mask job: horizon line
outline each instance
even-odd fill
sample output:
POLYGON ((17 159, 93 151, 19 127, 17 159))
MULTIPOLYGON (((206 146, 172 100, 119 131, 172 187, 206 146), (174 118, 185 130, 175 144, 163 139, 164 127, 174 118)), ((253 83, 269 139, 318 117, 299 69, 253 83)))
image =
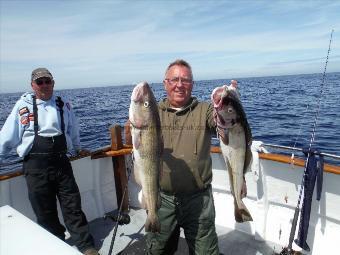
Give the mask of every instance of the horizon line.
MULTIPOLYGON (((292 74, 275 75, 257 76, 250 76, 242 77, 230 78, 226 78, 206 79, 194 80, 195 84, 196 82, 211 81, 217 80, 232 79, 237 79, 235 80, 242 79, 260 78, 277 77, 290 76, 309 75, 323 74, 323 72, 319 72, 321 73, 312 73, 292 74)), ((68 88, 54 89, 54 91, 59 91, 70 90, 83 89, 98 88, 115 87, 134 86, 139 83, 133 82, 135 83, 129 84, 107 85, 103 85, 93 86, 84 87, 68 88)), ((2 94, 11 94, 24 93, 29 91, 14 91, 12 92, 0 92, 0 96, 2 94)), ((161 82, 149 82, 147 83, 151 85, 156 84, 162 84, 162 80, 161 82)), ((336 72, 326 72, 326 77, 328 73, 329 74, 340 73, 340 72, 334 71, 336 72)))

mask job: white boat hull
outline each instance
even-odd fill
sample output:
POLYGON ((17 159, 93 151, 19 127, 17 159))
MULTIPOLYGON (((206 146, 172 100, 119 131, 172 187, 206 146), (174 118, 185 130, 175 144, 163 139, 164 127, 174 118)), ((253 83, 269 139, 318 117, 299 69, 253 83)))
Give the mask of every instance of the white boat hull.
MULTIPOLYGON (((246 177, 248 191, 248 195, 243 200, 249 209, 254 219, 254 222, 242 223, 236 223, 233 217, 233 200, 229 188, 229 181, 222 157, 218 154, 212 154, 214 164, 213 177, 213 183, 215 203, 217 211, 216 224, 242 231, 254 236, 255 240, 265 240, 284 246, 288 245, 291 228, 291 224, 297 204, 304 167, 293 166, 283 163, 267 160, 260 160, 258 172, 247 172, 246 177)), ((312 205, 307 242, 311 249, 311 252, 305 254, 323 254, 330 251, 334 254, 338 249, 338 240, 340 232, 340 190, 339 186, 340 180, 340 176, 332 173, 324 173, 322 194, 320 202, 316 200, 316 192, 313 193, 312 205)), ((296 234, 298 231, 299 225, 297 225, 296 234)))
MULTIPOLYGON (((254 222, 236 223, 234 219, 234 205, 229 186, 229 180, 222 155, 217 153, 212 153, 213 169, 213 181, 212 185, 216 210, 216 225, 220 235, 224 234, 222 229, 230 229, 244 232, 252 236, 256 240, 269 242, 273 251, 280 252, 288 243, 294 211, 297 204, 299 190, 303 172, 303 167, 294 166, 269 160, 259 160, 258 164, 253 165, 253 171, 246 173, 246 179, 248 190, 248 196, 243 200, 253 217, 254 222)), ((81 193, 83 209, 89 221, 102 217, 104 213, 112 211, 118 208, 113 171, 112 159, 110 157, 92 160, 89 156, 78 160, 72 161, 75 177, 81 193)), ((335 254, 337 250, 340 228, 340 175, 324 172, 323 188, 320 202, 316 200, 314 191, 307 244, 312 248, 308 254, 319 255, 327 253, 335 254)), ((0 181, 0 206, 9 205, 29 218, 36 220, 28 200, 26 184, 23 175, 6 180, 0 181)), ((137 195, 140 189, 132 175, 129 181, 129 205, 135 207, 139 207, 137 195)), ((131 160, 127 155, 125 161, 131 160)))

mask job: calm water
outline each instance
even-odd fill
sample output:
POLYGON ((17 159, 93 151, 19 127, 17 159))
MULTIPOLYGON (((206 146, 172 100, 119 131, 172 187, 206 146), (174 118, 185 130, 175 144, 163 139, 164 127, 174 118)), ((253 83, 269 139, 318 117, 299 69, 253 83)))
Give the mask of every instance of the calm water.
MULTIPOLYGON (((340 155, 340 73, 328 73, 326 77, 323 94, 321 92, 322 74, 248 78, 238 79, 241 97, 252 131, 254 140, 260 140, 266 143, 271 143, 293 147, 296 140, 296 147, 307 147, 310 142, 314 119, 317 109, 318 101, 320 100, 320 110, 316 128, 315 147, 319 148, 322 152, 340 155)), ((110 144, 109 127, 115 124, 123 125, 128 117, 129 101, 133 86, 119 86, 88 88, 56 91, 57 95, 65 96, 70 99, 80 122, 81 130, 81 141, 84 148, 93 150, 110 144)), ((209 101, 212 90, 217 86, 228 83, 229 79, 218 80, 197 81, 194 87, 193 95, 204 101, 209 101)), ((10 94, 1 94, 0 101, 0 127, 2 127, 13 106, 22 93, 12 93, 10 94)), ((155 96, 158 100, 166 96, 161 83, 152 85, 155 96)), ((14 152, 8 157, 8 161, 17 160, 14 152)), ((327 158, 326 162, 335 163, 327 158)))

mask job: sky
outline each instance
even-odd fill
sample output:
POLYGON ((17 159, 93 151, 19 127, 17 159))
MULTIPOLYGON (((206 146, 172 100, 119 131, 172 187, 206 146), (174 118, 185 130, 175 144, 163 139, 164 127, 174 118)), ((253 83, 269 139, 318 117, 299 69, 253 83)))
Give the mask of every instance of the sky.
POLYGON ((244 0, 234 1, 221 0, 217 1, 202 0, 190 1, 140 0, 120 1, 116 0, 76 1, 49 0, 31 1, 0 0, 0 93, 30 91, 30 77, 32 70, 38 67, 47 67, 52 73, 56 82, 55 89, 83 88, 100 86, 131 85, 141 81, 156 83, 162 82, 165 70, 169 63, 179 58, 185 59, 192 65, 194 80, 222 79, 316 73, 323 73, 332 29, 334 29, 332 45, 327 72, 340 72, 340 1, 315 0, 287 1, 248 1, 244 0))

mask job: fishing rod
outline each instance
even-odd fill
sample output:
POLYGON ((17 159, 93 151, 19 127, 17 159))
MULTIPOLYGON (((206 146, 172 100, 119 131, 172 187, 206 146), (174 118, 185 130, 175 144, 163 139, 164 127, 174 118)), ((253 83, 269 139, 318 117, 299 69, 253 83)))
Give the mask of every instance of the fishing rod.
POLYGON ((114 232, 112 237, 110 246, 109 250, 108 255, 111 255, 114 244, 117 231, 118 227, 118 225, 128 224, 130 222, 130 218, 129 215, 125 214, 122 213, 122 211, 125 195, 128 188, 128 185, 131 173, 132 172, 130 167, 128 167, 128 175, 126 184, 124 189, 119 208, 118 213, 116 216, 112 216, 108 215, 109 214, 104 215, 104 219, 107 217, 111 218, 112 220, 116 222, 114 229, 114 232))
POLYGON ((334 30, 332 30, 329 43, 328 51, 322 78, 321 87, 320 85, 321 90, 320 95, 318 99, 317 108, 313 124, 313 127, 310 142, 308 151, 307 158, 305 161, 304 173, 303 174, 297 205, 295 209, 289 240, 288 247, 283 249, 280 254, 280 255, 293 254, 292 245, 295 234, 297 222, 299 216, 300 210, 300 205, 301 201, 302 193, 306 176, 307 168, 311 154, 311 149, 315 139, 316 128, 317 124, 317 120, 319 115, 320 109, 321 95, 322 97, 324 87, 325 79, 330 50, 331 48, 332 37, 334 30))
MULTIPOLYGON (((131 238, 131 239, 127 245, 126 245, 124 249, 118 253, 116 254, 119 255, 123 255, 127 253, 124 253, 126 249, 128 249, 131 245, 134 240, 136 240, 136 238, 131 238)), ((142 235, 141 233, 144 228, 144 224, 137 232, 136 235, 142 235)))

